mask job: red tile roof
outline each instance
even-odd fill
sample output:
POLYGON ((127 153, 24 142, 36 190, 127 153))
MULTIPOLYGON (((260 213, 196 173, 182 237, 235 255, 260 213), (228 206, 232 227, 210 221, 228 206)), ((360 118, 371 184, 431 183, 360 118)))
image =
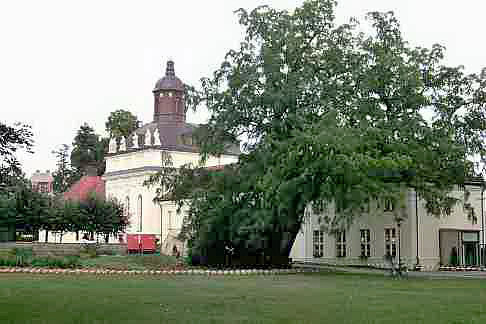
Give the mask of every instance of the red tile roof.
POLYGON ((64 193, 64 199, 78 200, 82 200, 86 199, 91 192, 95 192, 99 197, 105 197, 105 181, 99 176, 89 176, 85 175, 80 180, 73 184, 69 190, 64 193))

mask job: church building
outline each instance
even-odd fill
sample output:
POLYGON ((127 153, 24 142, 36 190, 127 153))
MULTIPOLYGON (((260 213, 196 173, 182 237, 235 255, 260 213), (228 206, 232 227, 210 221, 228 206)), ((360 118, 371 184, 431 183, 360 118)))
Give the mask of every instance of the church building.
MULTIPOLYGON (((179 167, 186 164, 198 165, 200 157, 199 149, 193 135, 198 125, 186 122, 185 89, 183 82, 175 75, 174 62, 168 60, 165 75, 157 81, 152 92, 154 101, 153 114, 153 121, 136 130, 129 138, 122 138, 118 145, 113 138, 110 143, 109 152, 106 158, 106 170, 104 175, 106 198, 114 197, 124 204, 128 214, 130 225, 125 233, 132 234, 153 234, 162 242, 162 251, 169 252, 174 245, 181 245, 181 242, 177 242, 176 237, 181 228, 183 220, 183 213, 177 213, 176 207, 173 202, 154 203, 153 200, 156 195, 155 188, 149 188, 143 185, 144 181, 162 168, 162 156, 164 152, 170 154, 174 167, 179 167)), ((206 163, 205 167, 214 167, 237 162, 240 151, 239 144, 235 143, 228 146, 225 154, 218 157, 210 157, 206 163)), ((180 251, 184 247, 178 246, 180 251)))

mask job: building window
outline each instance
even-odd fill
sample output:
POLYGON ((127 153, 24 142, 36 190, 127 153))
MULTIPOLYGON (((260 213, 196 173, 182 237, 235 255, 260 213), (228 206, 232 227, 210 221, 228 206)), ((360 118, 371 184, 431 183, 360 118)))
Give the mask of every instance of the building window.
POLYGON ((46 182, 40 182, 38 185, 38 191, 40 191, 42 193, 48 193, 49 191, 48 183, 46 182))
POLYGON ((345 231, 340 231, 342 232, 338 232, 336 238, 336 256, 339 257, 346 257, 346 235, 345 231))
POLYGON ((397 233, 395 228, 386 228, 385 231, 385 256, 389 256, 394 257, 396 256, 397 248, 396 233, 397 233))
POLYGON ((368 229, 361 229, 360 232, 361 252, 361 257, 369 257, 371 256, 370 247, 370 230, 368 229))
POLYGON ((391 200, 386 200, 385 203, 384 211, 393 211, 395 207, 393 201, 391 200))
POLYGON ((138 197, 138 232, 142 232, 142 201, 142 197, 140 194, 138 197))
POLYGON ((129 216, 130 206, 130 201, 128 195, 125 199, 125 215, 128 216, 129 216))
POLYGON ((313 235, 313 254, 314 258, 319 258, 323 256, 324 246, 324 232, 319 230, 314 230, 313 235))

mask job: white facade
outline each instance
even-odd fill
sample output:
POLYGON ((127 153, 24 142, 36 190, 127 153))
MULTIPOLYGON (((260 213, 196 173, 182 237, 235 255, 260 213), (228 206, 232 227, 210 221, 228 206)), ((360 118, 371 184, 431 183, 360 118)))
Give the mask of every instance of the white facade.
MULTIPOLYGON (((105 190, 107 198, 115 198, 124 204, 129 214, 129 224, 126 233, 131 234, 154 234, 163 244, 177 235, 182 227, 184 212, 177 213, 177 207, 173 202, 153 203, 156 193, 156 188, 150 188, 143 185, 144 181, 161 168, 163 150, 152 148, 144 150, 123 153, 106 158, 106 172, 103 177, 106 182, 105 190)), ((166 151, 172 158, 173 166, 177 168, 185 164, 198 165, 200 156, 198 153, 188 152, 166 151)), ((237 162, 238 157, 234 155, 223 155, 222 157, 210 157, 204 166, 208 167, 228 164, 237 162)))
MULTIPOLYGON (((454 246, 458 253, 458 263, 464 265, 479 265, 480 259, 480 246, 484 246, 485 226, 486 221, 483 211, 484 206, 481 202, 483 197, 480 186, 467 186, 471 194, 468 200, 474 208, 477 220, 469 219, 461 203, 456 204, 450 216, 438 217, 427 215, 423 201, 417 201, 413 190, 409 190, 406 208, 407 218, 401 222, 399 234, 398 224, 394 220, 393 213, 375 209, 377 205, 371 206, 370 211, 359 216, 352 226, 345 230, 345 239, 338 241, 336 236, 321 231, 321 226, 319 222, 320 215, 315 215, 310 212, 297 237, 290 256, 295 261, 301 261, 332 264, 370 265, 380 267, 386 266, 385 256, 388 248, 395 256, 396 262, 399 254, 402 263, 413 269, 417 264, 426 270, 435 270, 441 265, 447 265, 451 263, 451 253, 454 246)), ((456 189, 453 194, 458 198, 463 198, 464 192, 456 189)), ((333 217, 333 211, 329 210, 328 216, 333 217)))

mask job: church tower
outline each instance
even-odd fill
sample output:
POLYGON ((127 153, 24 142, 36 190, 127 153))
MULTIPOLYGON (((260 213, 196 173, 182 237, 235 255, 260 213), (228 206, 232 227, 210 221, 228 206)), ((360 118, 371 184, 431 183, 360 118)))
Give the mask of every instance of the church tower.
POLYGON ((164 77, 158 80, 153 91, 154 97, 154 122, 159 124, 174 125, 185 124, 186 112, 184 100, 184 85, 180 79, 176 77, 174 67, 174 61, 168 60, 166 68, 166 73, 164 77))

